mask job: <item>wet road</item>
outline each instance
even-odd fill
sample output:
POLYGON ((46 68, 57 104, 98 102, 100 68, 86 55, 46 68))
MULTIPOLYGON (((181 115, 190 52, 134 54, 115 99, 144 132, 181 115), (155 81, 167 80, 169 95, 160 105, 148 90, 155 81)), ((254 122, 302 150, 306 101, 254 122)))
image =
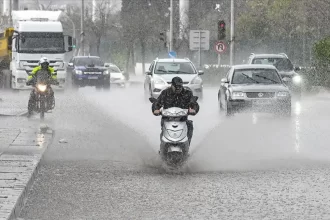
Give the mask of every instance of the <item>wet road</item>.
MULTIPOLYGON (((280 118, 267 114, 243 113, 227 119, 218 111, 216 95, 217 88, 206 88, 200 114, 194 117, 195 130, 192 146, 192 154, 188 169, 181 175, 166 174, 161 168, 157 153, 161 118, 151 115, 150 104, 143 100, 142 88, 113 89, 109 92, 97 92, 92 88, 85 88, 75 92, 57 93, 57 109, 51 114, 46 116, 46 123, 57 131, 53 145, 46 152, 39 175, 31 191, 26 205, 20 217, 24 219, 254 219, 330 219, 330 194, 329 187, 330 149, 329 144, 330 94, 320 94, 316 96, 309 96, 294 104, 294 112, 291 119, 280 118), (58 143, 62 138, 67 140, 68 144, 58 143)), ((40 119, 32 117, 32 122, 40 119)))

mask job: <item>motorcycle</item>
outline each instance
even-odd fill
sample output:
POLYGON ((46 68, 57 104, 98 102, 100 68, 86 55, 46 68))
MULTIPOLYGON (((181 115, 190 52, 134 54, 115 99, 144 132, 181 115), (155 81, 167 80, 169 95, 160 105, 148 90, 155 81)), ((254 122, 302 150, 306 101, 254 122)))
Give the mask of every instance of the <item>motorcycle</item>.
POLYGON ((40 118, 43 119, 46 112, 52 109, 55 105, 55 100, 53 100, 52 106, 48 106, 48 101, 50 97, 50 88, 52 84, 55 85, 59 85, 59 83, 55 80, 50 77, 48 72, 46 71, 39 71, 36 76, 31 81, 27 82, 27 85, 31 85, 34 87, 35 97, 34 104, 34 108, 33 110, 38 113, 40 113, 40 118))
MULTIPOLYGON (((160 147, 160 155, 162 159, 168 167, 173 168, 178 168, 182 166, 186 161, 188 157, 188 153, 190 144, 188 138, 188 130, 187 123, 189 113, 187 109, 183 109, 176 107, 172 107, 167 109, 161 109, 161 114, 164 119, 164 122, 162 126, 162 131, 160 147)), ((152 104, 157 100, 151 97, 149 100, 152 104)), ((194 97, 197 101, 198 97, 194 97)))

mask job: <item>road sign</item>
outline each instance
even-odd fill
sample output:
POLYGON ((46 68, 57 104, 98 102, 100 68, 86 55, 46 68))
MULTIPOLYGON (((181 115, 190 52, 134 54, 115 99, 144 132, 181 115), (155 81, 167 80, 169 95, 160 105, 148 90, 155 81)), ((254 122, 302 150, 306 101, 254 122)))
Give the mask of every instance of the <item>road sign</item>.
POLYGON ((190 35, 189 39, 190 43, 190 50, 208 50, 210 49, 209 40, 210 32, 207 30, 190 30, 190 35))
POLYGON ((218 42, 215 44, 215 48, 216 52, 220 54, 221 53, 225 52, 226 48, 226 46, 224 42, 218 42))
POLYGON ((176 52, 174 51, 170 51, 168 55, 170 56, 168 57, 174 58, 178 57, 177 56, 176 52))

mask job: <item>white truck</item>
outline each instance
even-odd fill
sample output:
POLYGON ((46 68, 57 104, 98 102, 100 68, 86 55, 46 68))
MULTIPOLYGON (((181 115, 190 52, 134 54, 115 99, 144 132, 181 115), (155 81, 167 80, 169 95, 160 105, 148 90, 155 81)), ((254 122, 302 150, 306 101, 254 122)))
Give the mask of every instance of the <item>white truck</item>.
POLYGON ((61 11, 47 11, 25 10, 23 11, 13 11, 12 14, 14 32, 12 38, 12 43, 11 47, 12 51, 10 62, 10 87, 13 89, 31 89, 31 87, 26 85, 26 81, 28 76, 32 71, 34 67, 38 66, 38 63, 41 57, 47 57, 50 62, 50 66, 54 68, 57 73, 57 77, 59 82, 59 86, 54 86, 54 89, 64 89, 66 81, 65 53, 72 51, 72 46, 73 40, 71 36, 64 36, 63 27, 60 20, 62 13, 61 11))

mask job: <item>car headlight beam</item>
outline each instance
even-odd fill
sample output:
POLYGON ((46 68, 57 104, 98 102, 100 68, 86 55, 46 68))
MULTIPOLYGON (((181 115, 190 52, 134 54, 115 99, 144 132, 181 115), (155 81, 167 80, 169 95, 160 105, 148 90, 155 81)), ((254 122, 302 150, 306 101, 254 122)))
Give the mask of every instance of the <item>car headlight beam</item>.
POLYGON ((154 82, 154 84, 163 85, 167 84, 161 79, 155 79, 154 82))
POLYGON ((202 83, 202 79, 199 77, 195 77, 191 82, 191 84, 201 84, 202 83))
POLYGON ((295 84, 297 84, 301 83, 302 79, 301 76, 294 76, 296 77, 292 77, 294 78, 292 79, 295 84))

